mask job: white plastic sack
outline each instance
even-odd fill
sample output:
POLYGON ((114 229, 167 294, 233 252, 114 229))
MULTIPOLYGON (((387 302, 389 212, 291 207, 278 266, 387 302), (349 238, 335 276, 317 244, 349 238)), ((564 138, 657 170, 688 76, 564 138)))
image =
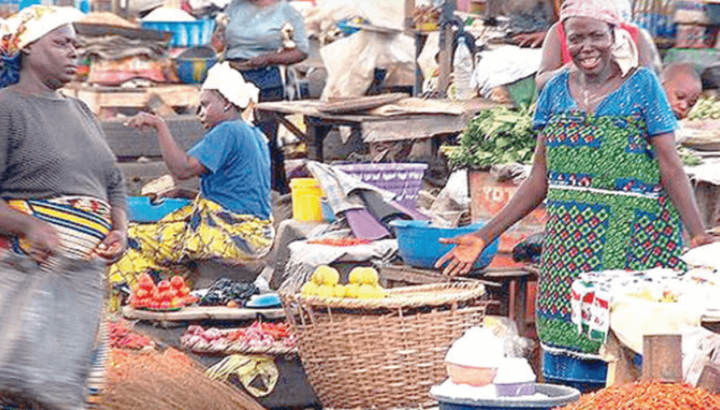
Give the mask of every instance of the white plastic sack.
POLYGON ((543 50, 539 49, 521 48, 516 46, 508 45, 496 49, 479 53, 472 79, 472 86, 479 89, 483 96, 488 97, 494 88, 512 83, 516 81, 527 77, 536 73, 539 68, 543 50))
POLYGON ((83 408, 87 388, 86 383, 103 305, 105 264, 100 261, 89 261, 58 259, 57 269, 43 270, 30 258, 7 253, 0 262, 0 338, 0 392, 38 402, 45 410, 79 410, 83 408))
POLYGON ((327 81, 321 99, 327 101, 334 98, 363 96, 373 81, 375 68, 383 68, 387 70, 386 83, 390 85, 414 84, 415 59, 414 52, 415 48, 413 38, 404 34, 387 34, 368 31, 364 30, 320 48, 320 53, 328 73, 327 81))

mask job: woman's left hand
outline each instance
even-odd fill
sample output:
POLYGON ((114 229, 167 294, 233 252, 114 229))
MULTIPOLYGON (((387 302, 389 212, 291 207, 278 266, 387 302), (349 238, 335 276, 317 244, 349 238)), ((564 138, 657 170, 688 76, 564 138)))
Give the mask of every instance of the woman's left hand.
POLYGON ((113 263, 120 259, 124 253, 127 247, 127 238, 124 232, 113 230, 106 237, 95 249, 95 253, 109 263, 113 263))
POLYGON ((712 236, 706 233, 702 233, 704 234, 697 235, 692 238, 691 243, 691 248, 695 248, 701 246, 713 243, 715 240, 712 236))

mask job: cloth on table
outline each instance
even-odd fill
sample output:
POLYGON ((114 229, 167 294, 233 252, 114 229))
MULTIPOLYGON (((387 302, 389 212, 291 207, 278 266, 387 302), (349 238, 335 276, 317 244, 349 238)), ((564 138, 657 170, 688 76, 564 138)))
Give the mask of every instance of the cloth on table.
POLYGON ((602 342, 579 334, 571 319, 571 285, 580 273, 616 269, 637 271, 659 266, 682 269, 684 265, 680 258, 683 241, 681 220, 660 181, 659 165, 650 140, 653 136, 672 132, 677 124, 659 82, 653 73, 640 67, 616 90, 608 95, 592 115, 580 111, 568 88, 568 70, 563 71, 546 85, 538 101, 534 124, 546 136, 548 177, 547 210, 550 218, 547 224, 547 235, 543 248, 536 317, 539 338, 543 346, 584 357, 596 356, 602 342))
POLYGON ((318 181, 325 195, 332 210, 335 215, 343 215, 353 231, 356 237, 366 239, 375 240, 392 236, 391 232, 380 221, 381 216, 388 216, 389 204, 395 196, 393 193, 377 188, 326 164, 311 161, 307 165, 308 169, 318 181), (373 193, 372 200, 375 211, 382 211, 380 218, 369 210, 364 198, 364 193, 373 193))
POLYGON ((472 76, 471 86, 479 89, 481 94, 485 97, 489 97, 493 90, 498 87, 510 84, 518 80, 531 76, 539 69, 542 56, 542 51, 539 49, 521 48, 516 46, 507 45, 494 50, 479 52, 479 59, 472 76))
POLYGON ((316 244, 309 244, 305 241, 298 241, 289 245, 291 256, 285 270, 280 288, 282 291, 299 292, 303 284, 307 282, 317 266, 330 264, 337 261, 350 262, 364 262, 374 260, 381 262, 387 262, 396 255, 398 247, 397 240, 391 239, 375 241, 365 245, 358 245, 350 247, 340 247, 316 244))
POLYGON ((586 273, 580 275, 573 285, 572 317, 580 332, 586 332, 595 326, 596 315, 600 315, 606 323, 605 330, 611 329, 618 341, 638 354, 642 354, 643 336, 657 334, 677 334, 688 328, 699 327, 704 313, 718 308, 717 295, 720 291, 720 274, 713 270, 701 268, 683 272, 674 271, 669 269, 653 269, 640 272, 610 271, 586 273), (606 303, 602 312, 595 302, 599 289, 603 293, 606 303))
POLYGON ((124 256, 110 268, 110 280, 115 283, 126 282, 130 285, 134 284, 140 275, 147 272, 164 270, 168 265, 182 263, 193 260, 214 259, 224 259, 241 261, 259 259, 268 253, 273 243, 274 231, 271 219, 266 220, 250 215, 236 214, 225 209, 217 203, 198 195, 193 203, 167 215, 156 223, 142 224, 133 224, 128 230, 128 249, 124 256))

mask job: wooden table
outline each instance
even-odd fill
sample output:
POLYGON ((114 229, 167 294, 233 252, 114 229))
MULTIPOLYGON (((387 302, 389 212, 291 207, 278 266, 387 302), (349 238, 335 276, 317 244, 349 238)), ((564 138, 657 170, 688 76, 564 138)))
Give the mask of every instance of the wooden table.
POLYGON ((210 320, 225 321, 238 321, 253 320, 260 316, 270 319, 279 319, 285 317, 285 312, 283 308, 271 309, 255 309, 239 308, 194 306, 186 307, 177 311, 163 312, 159 312, 135 309, 129 306, 125 306, 122 311, 123 316, 128 319, 135 320, 142 320, 158 322, 175 322, 198 321, 210 320))
POLYGON ((70 83, 64 87, 63 92, 67 95, 80 99, 101 119, 113 118, 117 113, 117 109, 124 107, 139 109, 146 109, 151 108, 159 114, 164 115, 172 114, 169 110, 178 107, 193 107, 199 104, 199 85, 174 84, 158 85, 151 87, 141 87, 133 88, 98 86, 93 86, 86 83, 70 83))
MULTIPOLYGON (((526 313, 528 304, 527 285, 529 281, 537 280, 539 272, 535 267, 524 267, 522 268, 489 268, 480 272, 473 276, 488 286, 498 288, 507 283, 509 287, 508 317, 516 323, 520 336, 526 336, 528 329, 528 322, 526 313)), ((390 287, 398 285, 413 285, 448 282, 454 280, 433 270, 413 268, 406 265, 391 265, 382 267, 379 272, 381 280, 385 286, 390 287)))
POLYGON ((363 141, 367 143, 423 139, 442 134, 452 134, 461 132, 472 117, 480 111, 496 107, 497 103, 483 99, 472 100, 461 104, 453 104, 443 100, 425 100, 410 97, 395 104, 367 111, 341 114, 330 114, 322 110, 327 103, 316 100, 285 101, 260 103, 256 107, 261 116, 272 119, 283 125, 291 132, 308 143, 308 159, 323 160, 322 146, 323 140, 332 128, 338 126, 348 126, 359 130, 363 141), (290 115, 302 115, 307 129, 306 133, 302 131, 285 117, 290 115), (418 108, 412 109, 412 105, 420 106, 425 105, 424 112, 418 108), (400 107, 392 112, 391 107, 400 107), (437 107, 433 113, 432 104, 437 107))

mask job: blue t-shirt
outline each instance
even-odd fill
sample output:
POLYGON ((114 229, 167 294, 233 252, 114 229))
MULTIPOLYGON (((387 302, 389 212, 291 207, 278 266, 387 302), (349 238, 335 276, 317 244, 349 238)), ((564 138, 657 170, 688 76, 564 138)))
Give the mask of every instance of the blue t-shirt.
POLYGON ((268 219, 271 214, 271 202, 270 198, 271 184, 271 165, 268 145, 264 136, 258 128, 249 125, 242 120, 222 122, 210 130, 205 137, 189 150, 188 154, 198 160, 209 172, 201 176, 201 192, 204 197, 217 203, 233 213, 254 215, 262 219, 268 219))
MULTIPOLYGON (((678 125, 665 93, 656 75, 645 67, 639 68, 618 88, 606 96, 604 100, 597 106, 593 115, 597 117, 604 116, 622 116, 635 115, 641 117, 646 122, 647 136, 651 137, 675 131, 678 125)), ((561 114, 580 110, 569 89, 569 74, 568 70, 563 70, 551 79, 543 89, 536 104, 536 110, 533 120, 533 128, 542 130, 548 123, 552 115, 561 114)))

